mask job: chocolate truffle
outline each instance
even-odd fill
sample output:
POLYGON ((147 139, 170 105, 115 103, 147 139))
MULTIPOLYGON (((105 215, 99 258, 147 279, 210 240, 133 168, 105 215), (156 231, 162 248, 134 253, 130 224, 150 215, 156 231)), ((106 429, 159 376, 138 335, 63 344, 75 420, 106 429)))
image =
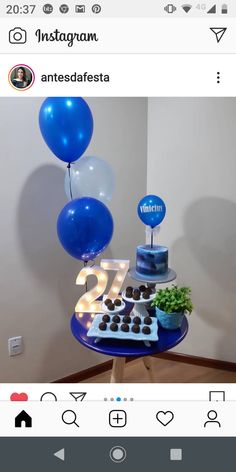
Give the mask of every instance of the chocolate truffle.
POLYGON ((140 294, 140 289, 139 288, 135 288, 133 291, 134 295, 136 293, 140 294))
POLYGON ((150 326, 144 326, 142 330, 143 334, 148 335, 152 332, 151 331, 149 327, 150 326))
POLYGON ((132 298, 133 294, 133 289, 131 290, 126 290, 125 294, 126 298, 132 298))
POLYGON ((136 316, 135 316, 133 320, 134 324, 140 325, 141 324, 141 320, 140 317, 136 316))
POLYGON ((114 304, 116 306, 121 306, 121 300, 119 299, 115 299, 114 304))
POLYGON ((128 324, 122 324, 121 326, 121 330, 124 332, 129 332, 129 328, 128 324))
POLYGON ((133 287, 132 286, 128 286, 126 289, 126 292, 133 292, 133 287))
POLYGON ((134 324, 131 329, 133 333, 137 334, 140 333, 140 328, 138 324, 134 324))
POLYGON ((115 323, 111 323, 110 328, 110 330, 114 332, 118 331, 118 325, 115 323))
POLYGON ((103 322, 107 323, 110 322, 110 316, 107 314, 105 314, 102 318, 103 322))
POLYGON ((108 298, 107 298, 104 303, 107 307, 110 303, 112 303, 112 300, 108 298))
POLYGON ((135 293, 133 293, 133 300, 140 300, 140 291, 139 291, 135 293))
POLYGON ((107 328, 107 324, 105 322, 101 322, 99 325, 99 329, 103 331, 105 331, 107 328))
POLYGON ((149 294, 153 293, 153 291, 150 287, 146 287, 146 290, 144 291, 151 293, 149 294))
POLYGON ((144 291, 142 295, 143 299, 148 300, 150 298, 150 294, 149 291, 145 291, 145 293, 144 291))
POLYGON ((131 322, 131 317, 127 315, 123 317, 123 323, 130 324, 131 322))
POLYGON ((152 324, 152 320, 151 317, 147 316, 144 318, 144 324, 147 325, 151 325, 152 324))
POLYGON ((114 315, 112 318, 112 321, 115 323, 120 323, 120 317, 118 315, 114 315))
POLYGON ((139 288, 140 292, 145 292, 146 288, 146 286, 145 285, 141 285, 139 288))
POLYGON ((107 307, 109 311, 114 311, 115 307, 115 306, 112 302, 108 304, 107 307))

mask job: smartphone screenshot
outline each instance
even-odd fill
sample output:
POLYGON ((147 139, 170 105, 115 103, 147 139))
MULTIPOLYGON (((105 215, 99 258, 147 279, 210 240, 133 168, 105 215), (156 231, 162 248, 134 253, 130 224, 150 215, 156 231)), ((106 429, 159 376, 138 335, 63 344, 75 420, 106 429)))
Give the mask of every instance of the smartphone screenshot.
POLYGON ((236 159, 236 6, 234 0, 183 3, 183 1, 133 0, 84 0, 83 5, 73 0, 45 0, 14 2, 2 0, 0 7, 0 217, 1 221, 0 268, 0 439, 1 465, 4 470, 72 470, 83 468, 91 472, 96 468, 111 472, 115 468, 124 471, 161 467, 166 471, 231 470, 235 461, 236 344, 236 159))

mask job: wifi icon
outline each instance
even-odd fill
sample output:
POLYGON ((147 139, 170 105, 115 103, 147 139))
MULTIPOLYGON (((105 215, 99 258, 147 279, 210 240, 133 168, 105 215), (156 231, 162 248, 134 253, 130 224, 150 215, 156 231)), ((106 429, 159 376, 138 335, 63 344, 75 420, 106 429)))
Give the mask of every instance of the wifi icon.
POLYGON ((183 10, 187 13, 191 10, 192 6, 193 5, 187 4, 183 4, 185 5, 182 5, 183 10))

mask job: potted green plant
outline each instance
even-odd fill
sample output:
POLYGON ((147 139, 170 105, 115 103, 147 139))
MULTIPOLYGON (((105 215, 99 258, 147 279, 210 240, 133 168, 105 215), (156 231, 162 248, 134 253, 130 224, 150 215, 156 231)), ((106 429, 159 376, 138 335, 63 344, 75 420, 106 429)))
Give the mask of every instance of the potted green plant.
POLYGON ((188 287, 184 287, 172 286, 171 288, 167 288, 158 290, 152 302, 152 306, 156 308, 157 317, 162 327, 166 329, 173 330, 181 327, 185 313, 191 314, 193 307, 190 295, 191 295, 191 289, 188 287))

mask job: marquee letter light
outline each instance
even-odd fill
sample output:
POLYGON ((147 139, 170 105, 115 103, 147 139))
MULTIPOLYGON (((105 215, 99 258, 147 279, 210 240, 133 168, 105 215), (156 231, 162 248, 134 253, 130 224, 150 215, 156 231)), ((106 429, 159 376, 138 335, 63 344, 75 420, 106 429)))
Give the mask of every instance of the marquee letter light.
POLYGON ((106 270, 113 270, 117 271, 109 292, 107 296, 107 298, 112 299, 121 298, 119 295, 126 276, 129 269, 130 261, 128 260, 121 260, 113 259, 115 260, 110 259, 106 260, 107 259, 103 259, 102 261, 101 259, 101 267, 106 270))
POLYGON ((101 306, 103 302, 96 299, 103 295, 106 289, 108 280, 108 275, 106 271, 102 268, 98 266, 94 266, 92 267, 84 267, 80 272, 77 277, 76 281, 76 285, 85 285, 88 276, 93 275, 97 278, 97 284, 90 290, 81 296, 76 305, 75 310, 77 318, 81 318, 84 312, 91 313, 101 313, 102 311, 101 306))

